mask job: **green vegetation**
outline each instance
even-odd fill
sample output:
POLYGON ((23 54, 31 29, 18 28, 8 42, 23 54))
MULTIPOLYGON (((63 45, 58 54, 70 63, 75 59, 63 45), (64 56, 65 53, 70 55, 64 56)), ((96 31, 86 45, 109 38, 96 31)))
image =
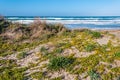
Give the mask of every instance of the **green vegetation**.
POLYGON ((115 55, 115 57, 120 58, 120 52, 116 52, 115 55))
POLYGON ((91 78, 91 80, 101 80, 99 79, 100 77, 98 73, 97 73, 93 70, 89 71, 88 73, 91 78))
POLYGON ((51 59, 48 65, 48 68, 51 70, 57 70, 64 69, 71 65, 74 61, 74 59, 73 58, 61 57, 56 57, 52 59, 51 59))
POLYGON ((27 77, 24 76, 24 71, 28 68, 16 68, 19 66, 16 64, 16 60, 10 60, 12 59, 8 60, 0 60, 0 64, 4 66, 1 66, 0 69, 1 72, 0 75, 0 80, 23 80, 27 78, 27 77))
POLYGON ((92 36, 96 38, 100 38, 101 37, 101 33, 99 32, 92 32, 92 36))
POLYGON ((93 44, 89 44, 87 45, 86 45, 85 49, 88 53, 89 52, 93 51, 96 47, 97 46, 93 44))
POLYGON ((61 48, 59 48, 54 51, 57 53, 62 53, 63 51, 63 49, 61 48))
POLYGON ((48 55, 48 53, 47 49, 43 46, 42 48, 41 46, 40 53, 41 51, 43 55, 48 55))
POLYGON ((27 56, 26 52, 22 52, 18 54, 17 57, 18 59, 22 59, 26 57, 27 56))
POLYGON ((46 52, 48 50, 44 47, 41 47, 40 52, 46 52))
POLYGON ((8 60, 2 59, 4 60, 0 60, 0 64, 4 66, 2 67, 0 67, 0 71, 4 71, 7 67, 11 68, 12 67, 16 67, 17 66, 16 61, 17 60, 7 59, 8 60))
POLYGON ((43 79, 44 79, 44 73, 42 72, 36 72, 31 74, 31 78, 40 80, 43 79))
POLYGON ((87 30, 85 32, 90 35, 94 38, 98 38, 102 37, 101 33, 99 32, 87 30))
POLYGON ((24 76, 24 72, 23 74, 24 69, 5 69, 0 75, 0 80, 23 80, 27 78, 25 77, 24 76))

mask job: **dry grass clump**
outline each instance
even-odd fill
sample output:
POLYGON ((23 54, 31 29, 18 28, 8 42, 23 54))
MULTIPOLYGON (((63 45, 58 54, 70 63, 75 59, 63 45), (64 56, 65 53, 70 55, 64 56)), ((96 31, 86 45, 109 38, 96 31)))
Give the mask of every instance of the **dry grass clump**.
POLYGON ((1 25, 0 23, 0 32, 2 33, 3 30, 6 25, 7 25, 8 29, 5 31, 6 32, 2 34, 2 37, 7 37, 5 38, 12 40, 12 41, 16 40, 14 41, 19 41, 27 39, 31 39, 33 41, 35 39, 47 39, 53 36, 54 35, 59 34, 67 30, 62 24, 49 24, 44 21, 41 21, 40 18, 35 18, 35 20, 33 21, 34 22, 28 25, 17 23, 12 23, 9 25, 8 26, 6 22, 2 22, 4 21, 4 17, 2 21, 0 21, 1 25))
POLYGON ((47 36, 54 35, 55 35, 62 32, 68 30, 61 24, 49 24, 44 21, 43 23, 38 17, 38 19, 34 19, 36 20, 30 25, 31 31, 32 35, 33 33, 32 38, 36 38, 44 34, 49 35, 47 36))
POLYGON ((5 55, 7 54, 11 54, 14 53, 14 52, 19 50, 19 51, 25 48, 26 48, 30 47, 29 48, 39 44, 41 42, 47 41, 49 39, 55 36, 57 36, 66 31, 68 30, 61 24, 49 24, 44 21, 41 21, 40 18, 36 18, 33 23, 29 24, 30 25, 26 24, 14 23, 8 22, 4 22, 7 21, 3 18, 1 18, 0 25, 0 30, 1 28, 0 34, 1 32, 0 37, 0 48, 1 46, 0 53, 1 53, 5 55), (8 25, 7 26, 5 29, 4 25, 8 25), (8 23, 9 25, 6 24, 8 23))
POLYGON ((0 21, 4 19, 4 17, 0 15, 0 21))

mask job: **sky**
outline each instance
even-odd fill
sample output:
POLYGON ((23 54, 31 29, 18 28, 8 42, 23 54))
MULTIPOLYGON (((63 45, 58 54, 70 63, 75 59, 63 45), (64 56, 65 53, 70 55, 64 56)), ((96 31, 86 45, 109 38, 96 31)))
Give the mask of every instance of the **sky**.
POLYGON ((120 16, 120 0, 0 0, 0 14, 6 16, 120 16))

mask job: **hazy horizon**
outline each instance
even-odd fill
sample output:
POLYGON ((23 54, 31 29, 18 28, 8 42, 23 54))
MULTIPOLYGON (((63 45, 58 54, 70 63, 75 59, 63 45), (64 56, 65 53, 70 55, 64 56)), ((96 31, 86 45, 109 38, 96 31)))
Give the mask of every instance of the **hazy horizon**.
POLYGON ((120 15, 5 15, 0 13, 0 16, 13 17, 18 17, 16 16, 23 17, 120 17, 120 15))

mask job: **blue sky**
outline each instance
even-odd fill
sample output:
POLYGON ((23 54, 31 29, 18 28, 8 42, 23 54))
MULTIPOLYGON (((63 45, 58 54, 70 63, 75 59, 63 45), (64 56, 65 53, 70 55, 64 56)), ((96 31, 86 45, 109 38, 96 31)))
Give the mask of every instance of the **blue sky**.
POLYGON ((0 0, 0 13, 1 15, 10 16, 120 16, 120 0, 0 0))

